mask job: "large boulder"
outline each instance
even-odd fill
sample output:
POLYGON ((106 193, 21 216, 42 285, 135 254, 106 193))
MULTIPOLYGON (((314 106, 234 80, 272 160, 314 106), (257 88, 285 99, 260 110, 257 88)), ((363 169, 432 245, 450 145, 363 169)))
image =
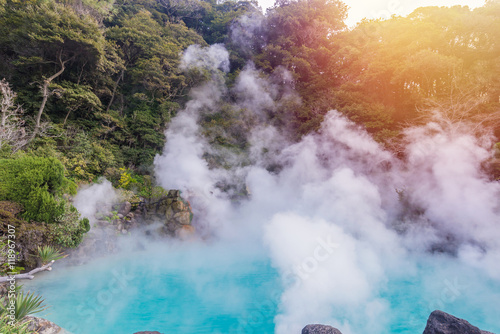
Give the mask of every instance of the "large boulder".
POLYGON ((426 328, 422 334, 493 334, 486 331, 483 331, 467 322, 466 320, 460 319, 442 311, 437 310, 432 312, 428 319, 426 328))
POLYGON ((333 327, 324 325, 316 324, 311 324, 309 325, 308 325, 302 329, 302 334, 342 334, 339 330, 333 327))

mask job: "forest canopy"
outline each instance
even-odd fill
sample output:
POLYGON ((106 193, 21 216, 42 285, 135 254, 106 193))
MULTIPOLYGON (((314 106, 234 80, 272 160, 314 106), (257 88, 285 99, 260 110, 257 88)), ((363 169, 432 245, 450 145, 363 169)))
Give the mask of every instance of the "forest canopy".
MULTIPOLYGON (((477 104, 476 112, 488 114, 497 111, 500 93, 499 4, 493 0, 473 10, 468 7, 427 7, 418 9, 407 17, 396 17, 386 20, 365 20, 352 29, 345 28, 348 6, 337 0, 279 0, 264 16, 255 1, 175 0, 106 1, 80 0, 3 0, 0 4, 0 77, 5 78, 17 96, 16 104, 23 107, 27 126, 35 139, 39 131, 57 132, 50 144, 70 161, 75 154, 75 138, 83 136, 97 150, 106 151, 110 161, 97 163, 107 167, 91 171, 91 176, 102 174, 106 168, 124 165, 131 167, 147 166, 164 145, 163 131, 171 118, 186 101, 189 89, 203 78, 179 69, 180 55, 189 45, 223 43, 231 53, 230 81, 249 61, 269 76, 285 67, 293 76, 293 85, 303 102, 281 111, 292 119, 289 125, 297 138, 318 128, 325 113, 331 109, 338 109, 351 119, 366 127, 379 141, 384 142, 396 136, 401 125, 413 121, 420 116, 418 111, 431 102, 444 104, 466 100, 477 104), (238 29, 248 31, 243 37, 235 34, 238 29)), ((91 157, 80 157, 87 162, 91 157)))

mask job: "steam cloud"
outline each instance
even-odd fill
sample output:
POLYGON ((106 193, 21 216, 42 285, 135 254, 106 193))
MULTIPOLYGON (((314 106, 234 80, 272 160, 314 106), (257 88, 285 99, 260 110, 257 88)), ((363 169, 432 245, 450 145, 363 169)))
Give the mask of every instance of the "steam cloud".
POLYGON ((214 44, 209 47, 204 49, 197 45, 192 45, 188 47, 183 56, 180 67, 181 69, 186 70, 194 68, 200 68, 204 69, 215 70, 219 69, 225 72, 229 72, 229 54, 223 45, 219 44, 214 44))
MULTIPOLYGON (((382 293, 394 277, 415 277, 420 265, 437 261, 442 264, 439 276, 451 281, 464 268, 475 268, 495 280, 500 280, 500 183, 489 180, 482 171, 480 164, 489 157, 492 138, 487 132, 478 136, 467 123, 447 123, 438 113, 430 123, 405 130, 403 159, 397 158, 374 141, 368 133, 336 111, 327 114, 318 133, 307 135, 299 142, 291 142, 286 132, 272 125, 269 117, 287 100, 300 101, 293 90, 290 73, 283 69, 267 79, 250 63, 240 74, 232 88, 225 87, 222 72, 229 72, 229 53, 221 44, 204 48, 195 45, 188 48, 183 56, 181 67, 185 70, 202 68, 212 75, 212 80, 191 90, 190 100, 171 122, 166 132, 167 141, 163 154, 155 158, 155 175, 165 189, 180 189, 194 210, 194 224, 201 235, 221 247, 221 255, 227 249, 237 249, 237 253, 266 254, 280 273, 283 289, 275 322, 275 334, 299 333, 307 323, 322 323, 334 325, 344 333, 386 333, 392 306, 382 293), (252 127, 245 135, 249 145, 244 164, 241 157, 228 151, 221 152, 210 146, 199 124, 202 116, 217 112, 222 103, 230 103, 252 127), (233 168, 227 169, 210 166, 204 156, 221 153, 233 168), (230 192, 220 190, 231 185, 242 186, 249 196, 234 205, 230 192)), ((83 215, 91 218, 99 209, 99 203, 108 202, 113 191, 110 183, 106 181, 80 191, 75 200, 75 205, 83 215)), ((246 18, 233 28, 233 41, 247 47, 244 40, 258 29, 258 18, 246 18), (246 26, 255 27, 245 31, 246 26)), ((430 291, 435 291, 441 282, 426 282, 430 291)))
POLYGON ((73 203, 83 217, 89 218, 91 229, 96 221, 96 214, 100 212, 107 212, 111 211, 111 206, 117 202, 118 202, 118 197, 110 181, 104 179, 101 183, 97 183, 90 186, 79 189, 78 193, 75 197, 73 203))
MULTIPOLYGON (((481 171, 481 163, 488 158, 492 139, 487 135, 475 137, 466 125, 453 128, 448 127, 438 118, 426 125, 405 130, 405 160, 398 159, 379 145, 363 130, 336 111, 329 111, 318 134, 310 134, 297 143, 288 143, 286 134, 266 124, 268 113, 276 108, 278 93, 284 87, 263 78, 250 64, 237 78, 235 87, 229 92, 236 97, 235 107, 251 112, 260 119, 248 136, 251 165, 227 170, 210 168, 203 158, 204 154, 213 150, 202 136, 198 122, 201 113, 214 109, 229 91, 218 80, 193 89, 190 101, 169 126, 164 153, 155 160, 156 175, 165 188, 180 188, 192 202, 197 224, 203 225, 222 242, 235 240, 266 249, 274 265, 281 273, 284 287, 276 323, 276 334, 299 333, 304 324, 320 322, 336 325, 345 333, 365 332, 382 333, 387 331, 384 315, 390 307, 380 293, 391 276, 415 271, 419 258, 433 257, 431 251, 445 250, 456 255, 448 260, 480 268, 496 279, 500 279, 499 260, 500 184, 487 179, 481 171), (217 184, 243 179, 251 196, 235 207, 218 188, 217 184), (278 171, 271 167, 277 164, 281 167, 278 171)), ((203 49, 194 45, 186 51, 183 60, 184 69, 200 66, 213 71, 229 66, 228 54, 221 45, 203 49)), ((233 32, 233 39, 241 40, 244 33, 240 26, 253 25, 254 20, 247 18, 233 32)))
POLYGON ((264 18, 262 14, 254 13, 249 15, 245 15, 241 17, 233 23, 231 31, 231 41, 240 47, 244 54, 251 55, 253 51, 255 41, 255 37, 259 35, 262 30, 264 18))

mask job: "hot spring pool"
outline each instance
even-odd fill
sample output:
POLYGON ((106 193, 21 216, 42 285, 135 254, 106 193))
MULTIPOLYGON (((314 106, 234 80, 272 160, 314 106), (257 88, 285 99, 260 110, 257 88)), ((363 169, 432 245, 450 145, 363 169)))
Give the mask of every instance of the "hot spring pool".
POLYGON ((133 333, 137 331, 154 330, 171 333, 235 333, 241 331, 242 326, 251 326, 256 332, 265 333, 273 331, 273 318, 277 311, 279 279, 277 272, 271 267, 268 261, 217 247, 187 247, 161 249, 166 253, 140 252, 97 260, 85 266, 56 268, 50 273, 44 273, 25 286, 41 294, 51 308, 41 315, 73 333, 133 333))
MULTIPOLYGON (((279 275, 265 255, 251 255, 233 247, 201 245, 183 245, 176 247, 168 247, 159 252, 141 251, 94 261, 87 265, 76 267, 55 266, 52 272, 39 274, 34 281, 26 283, 25 287, 42 295, 51 308, 40 315, 58 324, 75 334, 133 333, 137 331, 156 330, 165 333, 274 333, 274 318, 280 311, 280 297, 283 289, 279 275)), ((473 270, 443 257, 434 257, 418 263, 416 271, 388 279, 376 294, 389 308, 385 318, 380 320, 380 329, 373 328, 372 333, 422 333, 429 313, 436 308, 466 319, 482 329, 500 333, 500 325, 498 321, 500 293, 500 284, 473 270)), ((354 317, 342 308, 332 309, 332 316, 341 323, 350 324, 342 331, 363 334, 369 331, 363 316, 354 317)))

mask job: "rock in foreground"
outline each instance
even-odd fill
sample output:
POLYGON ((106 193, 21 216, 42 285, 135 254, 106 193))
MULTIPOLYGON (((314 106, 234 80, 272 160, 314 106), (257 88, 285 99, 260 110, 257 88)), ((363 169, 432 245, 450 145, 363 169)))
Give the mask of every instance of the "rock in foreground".
POLYGON ((444 312, 438 310, 433 312, 432 312, 428 319, 426 327, 423 334, 493 334, 486 331, 483 331, 467 322, 466 320, 460 319, 444 312))
POLYGON ((324 325, 315 324, 311 324, 303 328, 302 333, 303 334, 342 334, 339 330, 333 327, 324 325))
POLYGON ((42 334, 61 334, 65 332, 62 328, 55 324, 45 319, 31 316, 28 316, 24 319, 28 320, 29 324, 27 328, 30 332, 32 332, 42 334))

